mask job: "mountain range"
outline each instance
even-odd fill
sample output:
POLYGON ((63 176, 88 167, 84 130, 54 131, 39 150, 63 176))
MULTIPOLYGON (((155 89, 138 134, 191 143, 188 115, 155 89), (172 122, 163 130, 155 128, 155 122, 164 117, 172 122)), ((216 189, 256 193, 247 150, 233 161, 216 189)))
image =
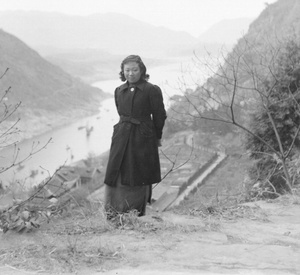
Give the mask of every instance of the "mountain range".
POLYGON ((208 51, 215 54, 225 44, 230 49, 238 39, 247 29, 252 20, 243 18, 228 20, 215 25, 197 38, 185 32, 171 30, 166 28, 154 26, 125 15, 116 13, 96 14, 85 16, 77 16, 51 12, 27 11, 1 11, 0 16, 0 28, 16 36, 38 52, 50 62, 57 65, 70 74, 83 80, 88 83, 111 78, 116 76, 116 70, 124 56, 132 53, 141 55, 144 59, 148 58, 147 64, 166 62, 175 57, 192 56, 194 51, 199 55, 205 55, 208 51))
POLYGON ((25 11, 14 11, 10 12, 0 12, 0 26, 6 31, 15 35, 32 47, 44 53, 52 51, 56 49, 61 50, 96 49, 100 49, 115 54, 126 54, 134 52, 141 55, 154 56, 174 52, 191 47, 195 44, 196 39, 186 32, 176 31, 172 31, 163 27, 156 27, 125 15, 113 13, 97 14, 86 16, 71 16, 63 14, 51 12, 25 11))
POLYGON ((0 14, 0 26, 3 30, 13 34, 43 55, 43 56, 86 49, 95 49, 104 51, 113 54, 119 54, 126 55, 133 52, 147 57, 167 57, 176 55, 191 54, 196 47, 203 43, 214 43, 218 45, 229 44, 234 44, 239 36, 245 31, 252 20, 243 18, 221 22, 213 27, 197 38, 186 32, 170 30, 164 27, 159 27, 146 23, 123 14, 113 13, 96 14, 85 16, 68 15, 54 12, 26 11, 2 11, 0 14))

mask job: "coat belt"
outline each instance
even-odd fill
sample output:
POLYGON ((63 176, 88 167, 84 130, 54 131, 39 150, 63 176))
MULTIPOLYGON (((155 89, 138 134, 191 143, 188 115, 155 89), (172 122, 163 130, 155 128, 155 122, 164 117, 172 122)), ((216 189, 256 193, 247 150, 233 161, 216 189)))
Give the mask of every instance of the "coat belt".
POLYGON ((151 117, 150 116, 140 117, 135 118, 130 116, 125 116, 121 115, 120 118, 120 122, 130 122, 130 123, 138 125, 139 124, 143 121, 151 121, 151 117))

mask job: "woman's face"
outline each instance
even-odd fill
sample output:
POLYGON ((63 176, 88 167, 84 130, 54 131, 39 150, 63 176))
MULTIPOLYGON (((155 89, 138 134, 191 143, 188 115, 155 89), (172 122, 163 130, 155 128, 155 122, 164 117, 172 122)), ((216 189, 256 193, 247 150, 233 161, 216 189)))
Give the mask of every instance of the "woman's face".
POLYGON ((139 63, 133 62, 129 62, 125 64, 124 65, 124 70, 123 68, 124 75, 126 79, 129 83, 135 83, 140 80, 141 75, 142 73, 140 68, 138 64, 139 63))

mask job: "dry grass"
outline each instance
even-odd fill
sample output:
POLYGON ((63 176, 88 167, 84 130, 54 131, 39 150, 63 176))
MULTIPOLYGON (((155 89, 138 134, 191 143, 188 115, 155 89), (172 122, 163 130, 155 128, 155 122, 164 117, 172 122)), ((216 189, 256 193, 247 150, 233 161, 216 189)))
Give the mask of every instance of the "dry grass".
POLYGON ((210 224, 213 219, 215 224, 224 220, 235 220, 240 218, 257 219, 255 220, 267 221, 267 215, 258 207, 254 208, 241 204, 247 201, 248 197, 248 188, 245 186, 244 181, 249 164, 249 160, 245 157, 239 156, 230 156, 218 169, 218 170, 207 179, 204 184, 197 189, 189 198, 185 200, 177 207, 172 210, 176 213, 199 217, 210 224))
POLYGON ((79 269, 83 266, 94 267, 101 267, 104 261, 111 259, 119 259, 121 256, 121 251, 117 251, 107 247, 103 247, 100 242, 97 244, 82 245, 87 242, 85 237, 84 240, 80 236, 74 237, 68 236, 63 238, 55 238, 55 240, 49 241, 44 241, 43 244, 29 244, 16 248, 4 249, 6 250, 1 249, 0 252, 1 265, 8 265, 21 270, 39 271, 56 273, 65 272, 73 272, 79 269), (56 244, 61 241, 61 245, 56 244))
POLYGON ((122 247, 106 242, 107 236, 133 234, 139 236, 151 236, 155 235, 158 239, 161 233, 169 232, 178 232, 184 234, 206 230, 205 226, 194 226, 174 223, 163 219, 158 215, 151 215, 143 217, 139 217, 135 211, 123 214, 117 214, 113 220, 107 221, 105 212, 101 203, 92 203, 81 200, 81 204, 76 206, 70 206, 61 215, 51 219, 49 223, 41 226, 38 230, 28 233, 21 234, 11 231, 1 236, 5 236, 6 244, 0 248, 0 266, 10 266, 11 268, 26 271, 59 273, 68 272, 76 272, 84 267, 98 271, 104 269, 104 263, 111 262, 118 262, 126 257, 122 247), (18 239, 15 244, 10 241, 16 238, 18 239))
POLYGON ((68 209, 59 216, 55 217, 47 224, 42 225, 42 227, 34 232, 26 234, 20 234, 13 232, 9 232, 4 235, 8 245, 2 246, 0 250, 0 265, 8 265, 18 269, 26 270, 54 272, 73 272, 84 266, 89 266, 100 267, 103 262, 111 259, 115 260, 121 258, 121 251, 109 247, 101 241, 102 234, 109 230, 113 230, 113 226, 107 222, 105 213, 101 204, 90 203, 86 201, 85 205, 76 206, 72 209, 68 209), (16 236, 19 240, 16 245, 9 244, 16 236), (32 237, 29 242, 28 237, 32 237))
POLYGON ((244 183, 247 173, 246 173, 249 166, 249 159, 245 157, 241 156, 229 156, 218 169, 205 180, 204 184, 199 187, 187 200, 183 202, 180 208, 186 209, 193 208, 202 207, 203 205, 210 206, 226 204, 226 205, 231 204, 239 203, 243 202, 247 200, 248 192, 248 188, 244 183))
POLYGON ((59 216, 51 220, 50 224, 44 226, 45 230, 54 234, 66 234, 70 235, 83 234, 99 234, 111 230, 112 226, 107 222, 106 218, 106 214, 104 210, 101 202, 97 203, 93 203, 87 201, 80 203, 82 204, 77 206, 71 205, 59 216))
POLYGON ((292 194, 288 194, 282 195, 277 198, 273 200, 269 200, 269 202, 279 203, 285 205, 290 205, 294 204, 299 205, 300 203, 300 185, 298 185, 293 189, 293 193, 292 194))

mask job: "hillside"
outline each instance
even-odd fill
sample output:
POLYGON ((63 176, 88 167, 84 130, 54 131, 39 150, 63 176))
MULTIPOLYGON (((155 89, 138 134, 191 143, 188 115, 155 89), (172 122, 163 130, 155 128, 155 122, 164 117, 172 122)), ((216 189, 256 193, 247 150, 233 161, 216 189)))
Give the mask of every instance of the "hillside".
POLYGON ((42 132, 51 128, 71 121, 78 118, 94 114, 98 111, 100 101, 108 96, 99 89, 87 85, 74 78, 58 67, 45 60, 37 53, 16 37, 1 30, 0 33, 0 68, 1 76, 8 67, 8 72, 4 75, 0 82, 0 90, 2 94, 9 87, 11 87, 10 94, 4 99, 7 105, 15 104, 21 101, 21 106, 17 111, 15 116, 10 119, 15 120, 17 116, 21 118, 20 127, 27 129, 25 136, 29 136, 36 132, 42 132))
POLYGON ((259 41, 260 39, 262 44, 266 43, 264 38, 268 37, 273 36, 273 39, 284 37, 290 34, 295 34, 299 39, 300 21, 300 2, 297 0, 279 0, 272 4, 267 6, 266 8, 254 22, 250 24, 249 31, 246 35, 246 38, 259 41))
MULTIPOLYGON (((230 120, 231 112, 229 108, 232 99, 233 91, 235 91, 235 95, 233 103, 236 121, 245 125, 249 117, 249 112, 255 111, 257 104, 253 104, 253 100, 259 97, 259 92, 255 94, 257 85, 262 85, 268 78, 272 78, 270 71, 275 70, 276 62, 272 61, 287 40, 287 37, 291 36, 298 42, 300 42, 300 2, 296 0, 280 0, 275 3, 268 5, 258 18, 250 24, 248 32, 242 37, 238 41, 231 51, 227 54, 222 55, 217 59, 209 57, 203 62, 199 61, 198 67, 205 66, 207 70, 211 70, 211 77, 200 87, 189 93, 190 101, 188 102, 183 98, 174 100, 173 108, 175 111, 169 117, 173 115, 185 123, 188 128, 199 129, 208 129, 212 132, 215 132, 213 125, 218 125, 219 129, 223 128, 220 134, 225 134, 230 130, 227 126, 231 124, 213 123, 209 121, 204 122, 199 118, 199 114, 204 114, 211 119, 218 117, 227 118, 230 120), (182 109, 188 110, 193 102, 193 106, 197 106, 191 115, 196 119, 190 119, 191 116, 186 119, 180 118, 179 113, 183 113, 182 109)), ((180 128, 181 126, 174 120, 173 126, 180 128)))
POLYGON ((277 68, 283 64, 278 64, 280 56, 285 52, 284 47, 286 47, 286 43, 292 39, 296 43, 300 43, 300 2, 297 0, 279 0, 276 2, 266 6, 265 10, 261 13, 259 17, 250 24, 248 32, 238 40, 238 42, 232 50, 226 57, 226 62, 222 65, 223 75, 223 81, 218 73, 211 79, 207 81, 207 86, 215 92, 220 94, 227 90, 231 96, 234 89, 232 85, 230 89, 224 85, 224 81, 229 81, 235 77, 238 83, 236 93, 235 102, 237 105, 244 104, 243 111, 256 111, 253 107, 253 100, 261 97, 260 86, 264 86, 266 82, 277 81, 273 75, 277 68))
MULTIPOLYGON (((268 275, 272 274, 283 275, 295 275, 300 273, 300 237, 299 196, 286 196, 273 201, 259 201, 229 204, 224 202, 194 203, 193 207, 183 207, 184 213, 178 208, 161 213, 155 211, 149 206, 146 216, 138 217, 133 213, 121 214, 114 221, 106 221, 103 209, 103 204, 99 201, 90 203, 80 198, 81 193, 77 192, 72 198, 73 204, 39 228, 32 231, 19 233, 15 231, 0 232, 0 266, 1 274, 11 275, 36 274, 41 272, 46 275, 55 274, 73 274, 84 275, 88 274, 125 275, 149 275, 158 274, 162 275, 223 274, 268 275), (73 202, 75 196, 77 201, 73 202)), ((232 197, 236 199, 235 188, 232 197)), ((210 196, 210 201, 217 198, 210 196)), ((211 185, 207 184, 207 190, 211 185)))

